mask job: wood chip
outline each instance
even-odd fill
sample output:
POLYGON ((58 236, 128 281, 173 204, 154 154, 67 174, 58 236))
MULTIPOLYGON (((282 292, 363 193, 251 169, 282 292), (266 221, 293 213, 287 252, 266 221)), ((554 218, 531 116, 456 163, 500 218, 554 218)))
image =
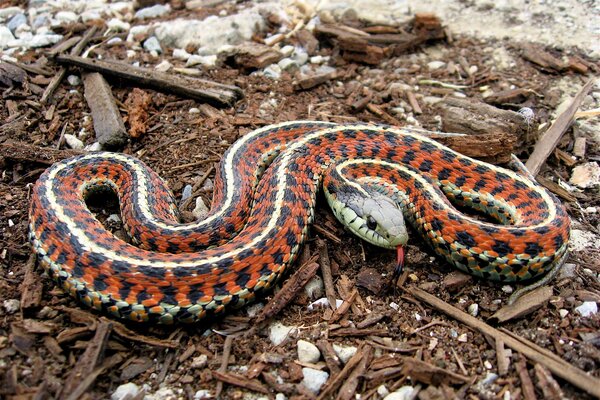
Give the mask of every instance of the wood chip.
MULTIPOLYGON (((365 345, 362 345, 357 351, 348 361, 340 372, 340 373, 332 377, 328 380, 316 400, 322 400, 331 398, 333 394, 343 383, 351 373, 358 364, 364 359, 365 351, 365 345)), ((368 347, 368 348, 370 352, 370 347, 368 347)))
POLYGON ((232 49, 228 55, 228 59, 232 60, 233 64, 240 67, 250 69, 261 69, 280 60, 284 57, 282 53, 273 47, 256 43, 247 43, 249 44, 239 45, 232 49))
MULTIPOLYGON (((21 309, 25 311, 34 308, 38 308, 40 304, 43 291, 42 288, 42 282, 35 270, 36 255, 31 253, 25 267, 25 276, 21 285, 21 297, 20 301, 21 309)), ((4 147, 0 147, 0 157, 1 159, 2 148, 4 147)))
POLYGON ((363 268, 358 274, 356 278, 356 286, 364 288, 375 294, 381 293, 387 283, 385 279, 382 276, 380 272, 373 268, 363 268))
POLYGON ((125 145, 129 136, 127 132, 114 98, 110 87, 103 77, 100 73, 85 73, 83 79, 85 98, 90 108, 97 141, 106 149, 118 149, 125 145))
POLYGON ((441 368, 436 367, 428 363, 413 358, 403 357, 404 362, 402 368, 403 375, 407 375, 411 377, 411 379, 424 383, 436 386, 443 384, 462 384, 470 381, 470 377, 463 376, 441 368))
POLYGON ((504 343, 501 339, 495 339, 496 347, 496 352, 498 371, 498 375, 502 376, 507 375, 510 364, 510 354, 512 354, 511 350, 505 348, 504 343))
POLYGON ((298 91, 303 90, 307 90, 326 82, 336 78, 337 76, 336 71, 331 72, 311 75, 303 77, 294 81, 293 86, 294 90, 298 91))
POLYGON ((372 350, 369 345, 365 345, 362 350, 363 355, 360 361, 357 366, 353 370, 345 381, 339 390, 336 400, 352 400, 355 396, 356 390, 359 384, 362 377, 370 364, 372 357, 372 350))
MULTIPOLYGON (((133 331, 127 328, 121 323, 117 321, 112 321, 111 322, 113 325, 113 332, 119 336, 132 341, 146 344, 151 346, 155 346, 163 348, 174 348, 172 349, 179 348, 180 344, 177 340, 160 339, 149 337, 133 331)), ((101 321, 110 321, 106 318, 102 316, 101 321)))
POLYGON ((566 69, 567 67, 563 61, 537 46, 527 44, 522 46, 522 51, 521 56, 525 59, 531 62, 545 70, 549 70, 557 72, 560 72, 566 69))
POLYGON ((582 87, 573 99, 571 103, 557 118, 536 144, 533 151, 525 165, 532 175, 536 176, 547 158, 552 152, 557 145, 563 135, 573 122, 575 113, 588 93, 595 84, 595 79, 592 78, 582 87))
POLYGON ((543 286, 535 290, 520 297, 512 304, 504 306, 491 316, 490 319, 497 322, 505 322, 509 320, 523 317, 530 314, 541 307, 549 301, 553 294, 553 289, 548 286, 543 286))
POLYGON ((325 290, 326 295, 329 305, 332 310, 336 310, 337 308, 336 300, 337 298, 333 282, 333 278, 331 270, 331 265, 326 242, 320 239, 317 239, 317 247, 319 254, 319 262, 325 290))
POLYGON ((319 264, 315 262, 316 258, 315 256, 308 262, 301 266, 291 277, 286 280, 284 285, 280 291, 278 291, 262 310, 255 320, 255 325, 258 326, 268 319, 274 316, 284 308, 297 294, 316 273, 319 268, 319 264))
POLYGON ((522 356, 516 364, 516 368, 520 378, 521 382, 521 389, 525 400, 536 400, 537 398, 535 394, 535 389, 530 376, 529 375, 525 359, 522 356))
POLYGON ((565 398, 565 396, 562 391, 559 384, 555 380, 550 373, 542 364, 536 363, 534 367, 535 374, 537 378, 537 384, 538 388, 540 388, 544 395, 544 399, 549 400, 561 400, 565 398))
MULTIPOLYGON (((257 380, 252 380, 245 377, 245 376, 229 372, 213 371, 211 373, 213 377, 221 382, 226 383, 243 388, 249 390, 265 394, 269 394, 270 393, 269 389, 262 384, 257 380)), ((218 394, 216 398, 219 398, 218 394)))

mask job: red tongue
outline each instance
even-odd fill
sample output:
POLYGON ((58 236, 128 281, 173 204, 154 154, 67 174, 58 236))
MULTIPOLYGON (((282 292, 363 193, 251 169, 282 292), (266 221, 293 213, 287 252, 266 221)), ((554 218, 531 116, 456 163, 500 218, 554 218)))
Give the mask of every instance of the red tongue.
POLYGON ((398 246, 397 249, 397 264, 396 268, 399 273, 402 269, 404 264, 404 247, 402 246, 398 246))

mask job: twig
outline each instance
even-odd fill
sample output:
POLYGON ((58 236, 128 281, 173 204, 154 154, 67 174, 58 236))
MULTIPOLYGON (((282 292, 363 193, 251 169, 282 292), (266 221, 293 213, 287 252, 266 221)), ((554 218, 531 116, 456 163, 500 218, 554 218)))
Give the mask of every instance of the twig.
POLYGON ((30 308, 35 308, 40 305, 42 294, 42 283, 39 278, 38 274, 34 272, 36 260, 36 255, 32 253, 27 261, 25 269, 25 276, 21 285, 21 309, 26 310, 30 308))
POLYGON ((358 386, 360 377, 364 374, 371 360, 372 356, 371 346, 365 345, 363 349, 363 356, 355 369, 351 373, 340 389, 338 393, 337 400, 349 400, 353 398, 355 394, 356 390, 358 386))
POLYGON ((524 400, 536 400, 535 390, 527 369, 526 361, 524 357, 520 357, 519 361, 516 364, 516 369, 519 375, 521 382, 521 387, 523 394, 524 400))
POLYGON ((336 295, 333 283, 333 279, 331 271, 330 261, 326 242, 320 239, 317 239, 317 246, 319 254, 319 261, 325 289, 326 296, 329 303, 330 308, 335 311, 337 309, 336 302, 336 295))
MULTIPOLYGON (((48 102, 66 74, 67 68, 61 67, 58 72, 53 78, 46 88, 40 99, 40 103, 44 104, 48 102)), ((76 56, 80 54, 88 43, 91 38, 95 33, 97 29, 97 26, 92 26, 84 35, 81 39, 77 45, 72 48, 70 54, 76 56)))
POLYGON ((100 375, 106 371, 111 369, 118 364, 122 362, 123 358, 120 354, 116 353, 105 361, 100 367, 96 368, 90 373, 85 376, 73 390, 65 400, 76 400, 82 398, 84 393, 89 389, 94 382, 100 375))
MULTIPOLYGON (((328 381, 323 389, 319 395, 317 399, 322 400, 330 398, 333 393, 344 381, 350 374, 359 363, 365 358, 364 355, 365 346, 362 346, 350 359, 346 364, 340 373, 328 381)), ((367 348, 370 350, 370 347, 367 348)))
POLYGON ((587 94, 591 89, 595 83, 595 79, 593 77, 584 85, 576 95, 567 109, 562 113, 558 117, 537 143, 532 154, 527 161, 525 165, 532 175, 537 175, 542 165, 557 145, 561 138, 573 121, 577 110, 587 94))
MULTIPOLYGON (((221 364, 216 372, 220 374, 225 377, 227 369, 231 352, 232 345, 234 337, 233 335, 229 335, 231 336, 226 336, 223 349, 223 354, 221 360, 221 364)), ((217 383, 216 390, 216 398, 220 398, 220 395, 223 389, 223 381, 222 379, 217 383)), ((231 383, 233 382, 227 381, 225 381, 231 383)))
MULTIPOLYGON (((237 374, 218 371, 213 371, 212 376, 219 381, 217 384, 217 388, 223 385, 224 382, 233 385, 237 386, 253 391, 265 394, 270 394, 269 389, 256 380, 252 380, 247 378, 242 375, 237 374)), ((220 398, 220 390, 217 389, 216 398, 220 398)))
POLYGON ((448 304, 432 295, 418 288, 411 288, 407 291, 415 297, 427 303, 431 306, 460 321, 488 336, 503 340, 506 345, 523 354, 532 361, 542 364, 555 374, 559 376, 593 396, 600 397, 600 379, 594 377, 560 359, 560 361, 554 357, 550 357, 536 349, 536 345, 522 338, 518 340, 511 336, 504 333, 448 304))
POLYGON ((239 87, 196 78, 191 78, 164 73, 145 68, 135 67, 121 62, 111 61, 103 61, 68 55, 61 55, 56 58, 57 62, 78 66, 85 69, 120 78, 161 91, 170 92, 185 97, 207 102, 219 106, 231 106, 239 99, 243 97, 243 92, 239 87))

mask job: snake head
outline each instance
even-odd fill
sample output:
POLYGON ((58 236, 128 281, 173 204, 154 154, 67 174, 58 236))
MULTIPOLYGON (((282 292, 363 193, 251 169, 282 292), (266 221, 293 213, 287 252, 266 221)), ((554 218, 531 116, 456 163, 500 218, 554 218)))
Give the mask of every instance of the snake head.
POLYGON ((361 186, 349 183, 334 185, 335 184, 324 185, 325 194, 328 202, 338 220, 351 231, 359 237, 370 243, 385 248, 396 249, 407 244, 408 236, 402 211, 392 199, 380 193, 361 186))

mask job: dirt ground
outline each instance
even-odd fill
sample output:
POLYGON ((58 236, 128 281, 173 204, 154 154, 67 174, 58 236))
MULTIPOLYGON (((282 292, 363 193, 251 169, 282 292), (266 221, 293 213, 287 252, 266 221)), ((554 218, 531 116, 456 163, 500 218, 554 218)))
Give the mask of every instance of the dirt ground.
MULTIPOLYGON (((353 392, 363 399, 383 399, 381 384, 390 392, 405 385, 418 389, 418 399, 457 398, 511 399, 554 398, 587 399, 593 397, 534 362, 523 363, 523 356, 514 350, 503 368, 497 340, 432 308, 409 293, 411 287, 421 288, 466 313, 477 307, 477 319, 484 321, 506 304, 511 290, 504 285, 461 276, 433 254, 413 231, 402 286, 389 293, 373 292, 361 285, 365 269, 387 276, 394 268, 395 254, 360 242, 337 223, 322 198, 307 248, 309 256, 319 254, 317 239, 325 240, 339 299, 359 288, 352 307, 336 322, 330 324, 331 310, 320 308, 309 311, 306 306, 315 299, 299 295, 261 329, 228 341, 224 333, 238 331, 254 324, 247 307, 219 319, 192 326, 156 327, 125 325, 88 310, 56 288, 42 268, 32 266, 27 235, 29 189, 45 167, 43 150, 55 151, 63 129, 68 133, 88 132, 87 143, 93 142, 93 127, 81 86, 73 87, 64 79, 49 104, 38 102, 51 77, 28 72, 28 84, 4 85, 0 111, 0 144, 17 143, 38 146, 40 159, 16 160, 8 156, 0 160, 0 229, 0 397, 10 399, 67 398, 62 386, 85 378, 92 379, 80 398, 109 398, 119 385, 133 381, 151 398, 202 398, 198 391, 205 389, 225 399, 257 398, 263 387, 269 399, 282 392, 289 398, 317 398, 301 385, 303 364, 298 360, 296 339, 355 347, 371 362, 362 369, 353 392), (268 335, 274 321, 297 329, 284 343, 275 346, 268 335), (244 384, 232 384, 218 374, 224 351, 230 351, 228 372, 244 384), (421 360, 430 368, 424 375, 406 368, 406 358, 421 360), (14 306, 14 300, 23 301, 23 290, 35 291, 30 307, 14 306), (101 350, 92 349, 109 321, 111 327, 101 350), (92 370, 78 377, 72 374, 92 356, 92 370), (7 107, 7 99, 17 104, 17 112, 7 107), (453 286, 449 277, 461 283, 453 286)), ((413 115, 424 129, 439 129, 438 110, 424 98, 453 95, 434 86, 419 85, 419 80, 430 79, 466 86, 460 91, 473 101, 483 101, 481 86, 496 93, 513 88, 524 88, 531 92, 517 103, 502 106, 514 111, 526 106, 536 110, 536 124, 548 123, 563 99, 554 82, 562 80, 577 89, 600 70, 599 64, 576 49, 548 50, 558 56, 577 56, 589 66, 587 73, 545 70, 520 57, 522 43, 461 36, 425 43, 404 54, 385 58, 378 66, 345 61, 335 46, 320 44, 318 55, 330 56, 338 77, 307 90, 294 90, 295 75, 284 72, 279 82, 227 64, 203 72, 199 77, 241 87, 245 98, 229 108, 216 108, 196 101, 144 88, 150 99, 144 121, 146 132, 126 145, 122 152, 138 156, 165 179, 179 201, 185 185, 195 185, 202 176, 214 177, 214 163, 235 140, 251 130, 267 124, 300 119, 345 122, 388 122, 367 108, 356 110, 351 105, 367 92, 372 94, 370 102, 394 116, 393 109, 405 104, 405 98, 388 90, 393 82, 417 86, 422 113, 413 115), (433 59, 456 65, 460 56, 476 67, 468 77, 445 68, 430 70, 426 64, 433 59), (499 70, 490 61, 492 51, 502 48, 515 62, 511 68, 499 70)), ((494 325, 532 342, 596 378, 600 378, 600 313, 584 317, 574 310, 585 301, 600 302, 600 250, 591 246, 572 252, 567 261, 569 268, 550 283, 551 297, 527 315, 494 325)), ((577 228, 598 234, 599 214, 582 211, 600 205, 597 187, 578 192, 574 201, 563 200, 577 228)), ((540 176, 568 180, 574 165, 552 153, 540 176)), ((128 100, 134 85, 124 80, 109 79, 123 118, 132 115, 128 100)), ((100 39, 94 52, 106 59, 125 60, 126 44, 108 46, 100 39)), ((335 376, 345 365, 327 359, 310 366, 335 376)), ((165 54, 159 59, 137 52, 140 64, 154 66, 165 58, 178 67, 182 63, 165 54)), ((577 131, 568 130, 558 148, 571 155, 577 131)), ((45 54, 41 49, 18 57, 22 64, 40 63, 45 54)), ((585 157, 576 162, 600 161, 600 149, 590 141, 585 157)), ((539 136, 531 132, 519 155, 525 160, 539 136)), ((205 181, 198 192, 209 204, 212 188, 205 181)), ((99 219, 105 220, 115 209, 96 205, 99 219)), ((59 67, 48 58, 46 68, 56 72, 59 67)), ((183 213, 189 220, 193 202, 183 213)), ((83 32, 86 26, 70 27, 83 32)), ((270 295, 259 303, 268 303, 270 295)))

